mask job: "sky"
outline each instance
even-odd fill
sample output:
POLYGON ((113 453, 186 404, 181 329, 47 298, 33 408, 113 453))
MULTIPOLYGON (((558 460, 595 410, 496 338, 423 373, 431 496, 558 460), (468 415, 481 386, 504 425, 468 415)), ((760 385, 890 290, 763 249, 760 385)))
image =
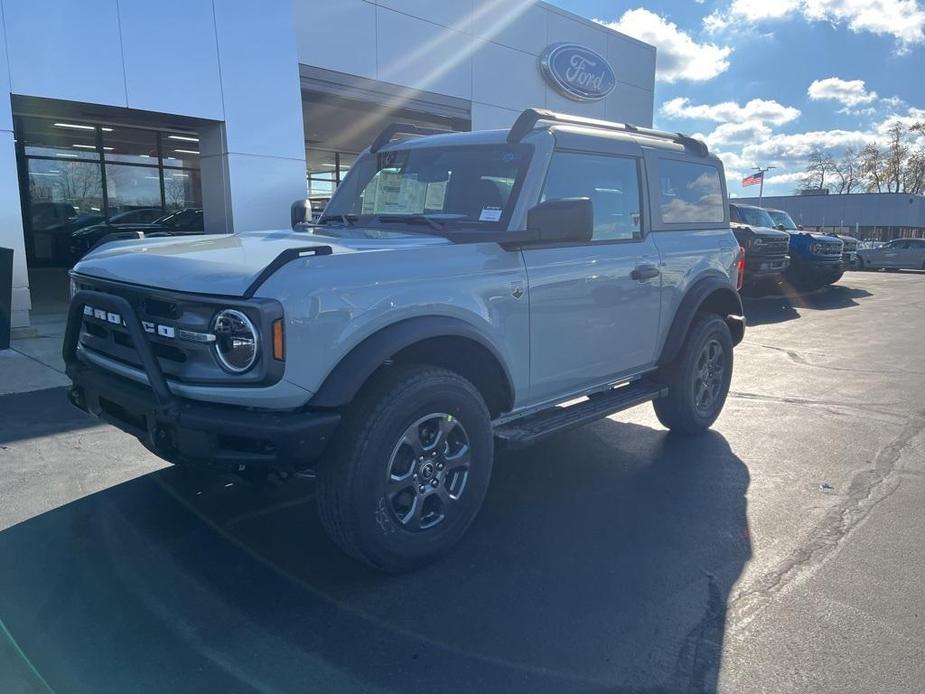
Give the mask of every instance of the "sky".
POLYGON ((765 194, 788 195, 798 187, 811 148, 821 145, 837 157, 847 147, 859 148, 869 142, 882 142, 887 127, 899 117, 906 122, 925 121, 925 3, 918 0, 652 0, 629 2, 614 0, 551 0, 556 5, 657 46, 658 52, 655 98, 655 127, 693 134, 704 139, 723 160, 731 195, 758 195, 757 187, 741 188, 741 179, 757 166, 776 166, 766 174, 765 194))

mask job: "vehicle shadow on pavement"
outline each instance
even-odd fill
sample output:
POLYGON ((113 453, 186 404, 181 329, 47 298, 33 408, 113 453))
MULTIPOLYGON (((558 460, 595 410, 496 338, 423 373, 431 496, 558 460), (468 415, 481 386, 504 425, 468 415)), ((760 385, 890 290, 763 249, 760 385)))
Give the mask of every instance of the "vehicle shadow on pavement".
POLYGON ((750 296, 742 297, 748 326, 778 323, 801 317, 798 309, 827 310, 843 309, 858 306, 858 300, 873 296, 871 292, 864 289, 836 283, 811 292, 799 292, 782 285, 774 288, 773 291, 763 296, 750 296))
POLYGON ((719 432, 685 439, 644 427, 605 420, 525 451, 499 456, 484 509, 457 549, 443 560, 412 574, 384 577, 342 556, 324 536, 314 509, 310 480, 257 489, 228 478, 199 478, 172 467, 83 498, 0 532, 0 617, 17 646, 0 650, 0 656, 22 649, 17 668, 0 663, 0 690, 17 691, 22 682, 3 681, 33 669, 58 692, 162 691, 639 692, 708 692, 716 689, 724 635, 727 596, 752 553, 745 509, 749 472, 719 432))
POLYGON ((61 433, 97 427, 101 425, 99 421, 67 403, 66 388, 58 387, 37 391, 4 395, 0 395, 0 415, 2 422, 0 429, 0 445, 22 440, 49 436, 61 433))

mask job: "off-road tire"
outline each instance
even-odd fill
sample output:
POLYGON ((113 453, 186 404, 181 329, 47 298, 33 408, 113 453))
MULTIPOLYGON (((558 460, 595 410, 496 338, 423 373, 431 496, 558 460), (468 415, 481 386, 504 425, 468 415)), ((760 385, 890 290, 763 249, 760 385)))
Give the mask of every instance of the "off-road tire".
POLYGON ((729 327, 720 316, 710 313, 698 313, 690 326, 681 352, 672 363, 662 368, 657 377, 668 386, 668 395, 653 402, 655 412, 660 422, 671 431, 686 434, 698 434, 709 428, 720 414, 729 390, 733 366, 733 344, 729 327), (718 392, 711 406, 706 411, 696 405, 696 385, 698 381, 699 362, 706 347, 715 342, 723 349, 725 360, 725 367, 718 383, 718 392))
POLYGON ((836 283, 844 277, 844 271, 840 271, 831 277, 831 279, 827 280, 826 284, 831 285, 836 283))
POLYGON ((483 502, 490 478, 493 459, 493 436, 489 411, 478 390, 467 380, 449 370, 423 365, 400 365, 382 368, 364 388, 348 409, 325 459, 319 467, 316 493, 320 519, 329 537, 347 554, 384 572, 408 571, 433 560, 454 546, 471 524, 483 502), (445 413, 462 425, 469 444, 469 469, 463 490, 437 526, 412 532, 404 527, 391 506, 387 488, 394 452, 403 436, 414 423, 433 413, 445 413))

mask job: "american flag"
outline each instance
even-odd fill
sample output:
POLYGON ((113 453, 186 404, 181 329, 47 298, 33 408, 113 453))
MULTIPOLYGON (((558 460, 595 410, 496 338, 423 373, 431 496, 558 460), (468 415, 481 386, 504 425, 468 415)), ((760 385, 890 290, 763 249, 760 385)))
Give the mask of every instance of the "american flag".
POLYGON ((745 187, 760 184, 763 180, 764 172, 757 172, 745 177, 742 181, 742 186, 745 187))

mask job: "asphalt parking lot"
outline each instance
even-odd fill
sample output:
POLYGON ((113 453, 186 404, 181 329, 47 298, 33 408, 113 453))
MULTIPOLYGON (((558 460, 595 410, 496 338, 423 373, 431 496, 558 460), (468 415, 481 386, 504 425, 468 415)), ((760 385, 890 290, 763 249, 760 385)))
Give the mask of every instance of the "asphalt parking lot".
POLYGON ((848 273, 838 285, 804 296, 775 295, 746 301, 750 330, 738 350, 731 396, 714 432, 694 439, 674 438, 659 426, 648 405, 551 440, 540 448, 498 458, 486 506, 459 548, 446 560, 409 576, 379 576, 344 558, 323 535, 314 509, 310 479, 257 487, 232 478, 199 478, 162 465, 131 438, 87 418, 65 404, 63 388, 0 397, 0 692, 15 692, 621 692, 916 692, 925 680, 925 513, 925 364, 921 358, 925 324, 925 273, 848 273))

